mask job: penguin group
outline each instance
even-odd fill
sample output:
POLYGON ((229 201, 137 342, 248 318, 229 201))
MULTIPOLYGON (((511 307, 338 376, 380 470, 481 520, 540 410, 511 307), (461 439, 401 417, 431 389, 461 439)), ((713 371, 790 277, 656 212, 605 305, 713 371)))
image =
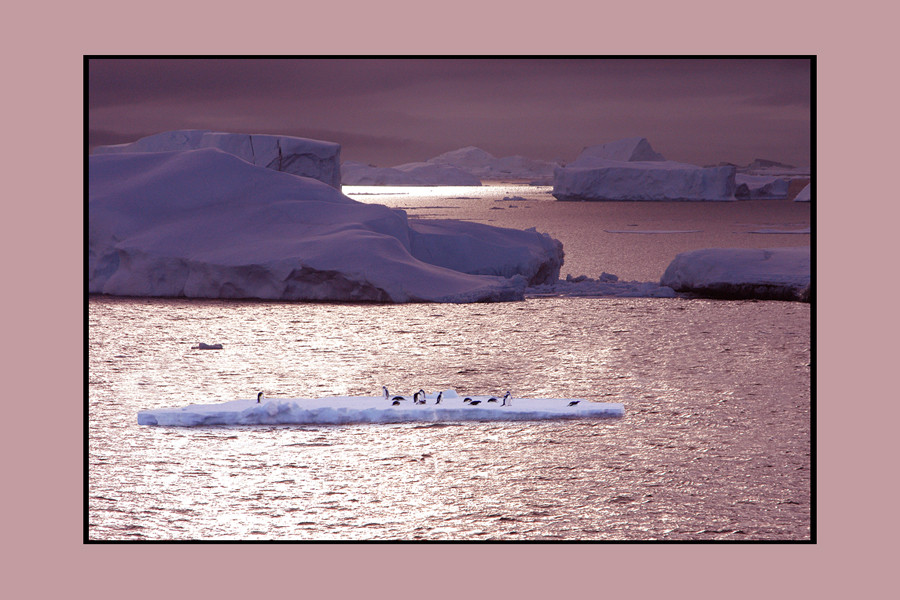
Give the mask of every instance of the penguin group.
MULTIPOLYGON (((392 396, 386 386, 382 386, 384 401, 390 401, 393 406, 397 406, 408 399, 405 396, 397 395, 392 396)), ((423 405, 427 404, 427 395, 423 388, 413 393, 412 400, 413 405, 423 405)), ((501 406, 512 406, 511 396, 511 392, 507 391, 503 397, 501 406)), ((473 399, 467 396, 462 402, 471 406, 476 406, 481 404, 482 400, 473 399)), ((442 400, 443 392, 439 391, 435 399, 435 405, 441 404, 442 400)), ((501 401, 492 395, 487 401, 496 403, 501 401)))
MULTIPOLYGON (((386 386, 382 386, 384 400, 390 400, 393 406, 397 406, 407 399, 404 396, 400 395, 391 396, 386 386)), ((425 405, 427 402, 427 396, 423 388, 414 393, 412 399, 414 405, 425 405)), ((502 398, 501 407, 512 406, 511 392, 507 391, 502 398)), ((481 404, 481 400, 465 397, 462 403, 472 406, 476 406, 481 404)), ((435 404, 437 405, 441 404, 443 391, 437 393, 435 404)), ((494 395, 487 399, 486 403, 494 403, 501 402, 494 395)), ((572 407, 578 405, 581 400, 571 400, 566 407, 572 407)), ((264 397, 264 393, 260 390, 257 395, 257 403, 261 403, 261 401, 264 397)))

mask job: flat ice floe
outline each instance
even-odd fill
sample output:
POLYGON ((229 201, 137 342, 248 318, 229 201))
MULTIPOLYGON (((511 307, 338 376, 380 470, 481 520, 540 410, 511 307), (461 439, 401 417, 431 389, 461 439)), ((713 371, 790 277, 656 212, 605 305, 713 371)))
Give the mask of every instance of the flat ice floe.
POLYGON ((733 299, 765 299, 810 301, 811 292, 811 249, 807 246, 769 249, 754 249, 736 248, 695 250, 678 254, 668 267, 660 280, 660 284, 681 292, 691 293, 707 297, 733 299))
POLYGON ((138 425, 158 426, 271 425, 323 424, 331 425, 374 423, 549 420, 618 417, 624 416, 624 404, 595 402, 587 399, 549 398, 513 398, 508 406, 501 406, 502 397, 496 402, 487 402, 493 396, 481 395, 468 396, 475 402, 469 403, 454 390, 442 391, 442 402, 436 405, 437 392, 427 394, 425 404, 414 405, 410 395, 396 406, 383 396, 367 397, 338 396, 315 399, 289 399, 265 398, 259 403, 254 399, 242 399, 213 404, 200 404, 177 408, 166 408, 138 411, 138 425))

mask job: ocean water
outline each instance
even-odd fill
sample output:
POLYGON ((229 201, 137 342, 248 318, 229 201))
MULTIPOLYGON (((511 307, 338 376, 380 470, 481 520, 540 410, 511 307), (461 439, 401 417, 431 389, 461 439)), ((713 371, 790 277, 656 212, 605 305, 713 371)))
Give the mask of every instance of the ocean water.
MULTIPOLYGON (((670 299, 540 298, 510 303, 462 305, 360 305, 91 297, 87 306, 89 323, 87 539, 94 540, 531 540, 810 540, 812 535, 811 358, 811 305, 801 303, 670 299), (380 395, 381 384, 396 392, 454 388, 465 394, 511 392, 520 397, 573 397, 625 403, 623 418, 558 422, 171 428, 137 426, 137 410, 253 397, 261 389, 270 397, 316 397, 328 395, 380 395), (224 344, 219 351, 192 350, 200 342, 224 344)), ((419 218, 464 218, 510 227, 536 227, 563 241, 567 253, 563 274, 615 273, 622 279, 656 280, 676 252, 696 247, 808 245, 808 234, 750 234, 755 228, 801 229, 810 225, 810 206, 786 201, 704 204, 555 203, 543 187, 492 186, 483 188, 345 188, 354 198, 400 207, 419 218), (613 233, 628 231, 694 231, 690 233, 613 233)))

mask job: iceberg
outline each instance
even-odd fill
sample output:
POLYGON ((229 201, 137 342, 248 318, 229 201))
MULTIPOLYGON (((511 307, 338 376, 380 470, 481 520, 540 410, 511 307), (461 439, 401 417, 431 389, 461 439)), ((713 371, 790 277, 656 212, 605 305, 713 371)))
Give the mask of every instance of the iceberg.
POLYGON ((517 155, 498 158, 482 149, 473 146, 469 146, 433 157, 426 162, 433 164, 451 166, 467 172, 482 180, 549 180, 552 176, 557 163, 538 160, 517 155))
POLYGON ((788 179, 770 176, 760 176, 737 173, 735 176, 735 197, 738 199, 782 199, 788 196, 790 182, 788 179))
POLYGON ((667 286, 679 292, 686 292, 705 297, 732 299, 766 299, 811 301, 811 283, 810 248, 806 246, 769 249, 701 249, 678 254, 665 271, 659 285, 667 286))
POLYGON ((554 169, 552 195, 562 201, 735 201, 735 170, 734 166, 702 167, 666 160, 659 154, 654 152, 645 138, 630 138, 606 144, 585 148, 576 160, 564 167, 554 169))
POLYGON ((463 170, 447 165, 440 165, 425 163, 410 163, 393 167, 380 168, 351 161, 345 161, 342 165, 342 184, 347 185, 379 185, 402 186, 481 186, 481 182, 478 178, 463 170))
POLYGON ((227 152, 212 148, 175 152, 101 154, 89 156, 89 190, 88 293, 133 296, 371 302, 473 302, 523 299, 525 286, 557 279, 563 260, 562 243, 532 229, 524 231, 455 221, 410 221, 404 211, 354 201, 321 181, 255 166, 227 152))
POLYGON ((801 202, 811 202, 811 184, 812 183, 808 184, 795 196, 794 201, 801 202))
POLYGON ((206 148, 217 148, 259 166, 319 180, 339 190, 341 183, 340 158, 340 145, 336 143, 288 136, 274 135, 225 133, 203 130, 177 130, 165 132, 142 138, 132 143, 99 147, 94 150, 94 154, 155 152, 179 151, 206 148))
POLYGON ((193 404, 185 407, 139 410, 137 417, 138 424, 148 426, 182 426, 296 425, 301 424, 336 425, 363 423, 390 423, 421 422, 434 423, 476 421, 526 421, 620 417, 624 415, 624 404, 596 402, 584 399, 513 398, 510 405, 502 406, 500 402, 488 402, 490 395, 472 395, 469 403, 453 389, 443 391, 441 403, 436 403, 437 393, 426 394, 425 404, 413 404, 411 395, 396 405, 383 396, 365 397, 338 396, 314 399, 242 399, 213 404, 193 404))
POLYGON ((570 167, 557 168, 554 174, 552 195, 561 201, 735 201, 735 171, 733 167, 712 167, 706 168, 669 161, 659 162, 623 162, 598 159, 589 167, 570 167))

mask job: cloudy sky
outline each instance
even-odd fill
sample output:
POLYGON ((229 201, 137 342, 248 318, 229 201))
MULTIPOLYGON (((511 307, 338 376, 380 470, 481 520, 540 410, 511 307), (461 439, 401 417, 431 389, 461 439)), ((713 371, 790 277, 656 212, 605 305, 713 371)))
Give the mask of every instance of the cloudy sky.
POLYGON ((342 158, 387 166, 426 159, 465 146, 477 146, 497 156, 520 155, 547 160, 573 160, 583 147, 635 136, 646 137, 667 159, 703 165, 724 161, 744 165, 758 157, 805 167, 810 164, 811 110, 811 61, 807 59, 741 58, 650 59, 584 58, 546 59, 444 58, 148 59, 91 58, 88 63, 88 146, 127 142, 149 134, 176 129, 206 129, 231 132, 281 134, 333 141, 342 144, 342 158))

